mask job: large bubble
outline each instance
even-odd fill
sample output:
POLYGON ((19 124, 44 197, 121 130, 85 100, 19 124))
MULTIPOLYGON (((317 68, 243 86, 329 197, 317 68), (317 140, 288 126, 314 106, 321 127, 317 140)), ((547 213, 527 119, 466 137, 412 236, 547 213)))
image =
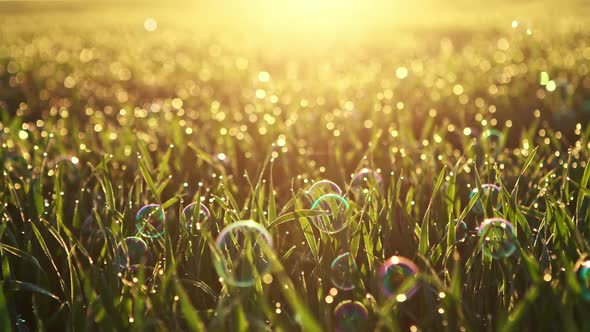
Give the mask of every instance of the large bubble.
POLYGON ((267 230, 259 224, 251 220, 244 220, 235 222, 224 228, 220 233, 215 242, 216 250, 213 254, 213 259, 217 273, 228 284, 239 287, 248 287, 254 285, 257 280, 270 270, 271 264, 268 251, 272 248, 273 241, 267 230))
POLYGON ((182 212, 181 219, 181 224, 185 231, 191 235, 197 235, 203 226, 209 219, 211 215, 209 210, 204 204, 197 202, 193 202, 185 207, 182 212))
POLYGON ((590 261, 586 261, 581 264, 581 265, 578 270, 578 279, 581 285, 582 292, 581 293, 582 298, 586 300, 586 301, 590 301, 590 261))
POLYGON ((127 237, 118 245, 117 250, 117 260, 120 268, 122 269, 135 270, 146 263, 148 259, 148 254, 147 245, 141 238, 137 237, 127 237))
POLYGON ((510 256, 515 252, 517 241, 514 229, 511 223, 506 220, 499 218, 493 218, 487 219, 478 227, 478 233, 480 237, 482 251, 484 255, 489 256, 496 259, 510 256))
POLYGON ((348 332, 365 331, 368 326, 368 311, 362 303, 355 301, 346 300, 338 304, 334 310, 335 328, 335 332, 348 332))
POLYGON ((333 194, 337 195, 342 196, 342 191, 338 185, 331 181, 327 180, 320 180, 308 188, 305 192, 306 195, 309 199, 311 203, 315 202, 319 198, 327 194, 333 194))
POLYGON ((383 263, 378 271, 378 276, 379 286, 382 292, 385 297, 397 296, 404 300, 409 298, 414 295, 418 288, 417 280, 414 279, 419 270, 417 266, 409 259, 399 256, 392 256, 383 263))
POLYGON ((165 218, 164 211, 159 204, 148 204, 140 209, 137 213, 136 218, 136 227, 139 234, 143 236, 153 238, 161 236, 164 232, 164 226, 165 218))
POLYGON ((359 276, 357 267, 353 256, 348 252, 337 256, 333 261, 331 265, 330 274, 330 278, 333 284, 338 288, 342 290, 350 290, 355 288, 355 282, 359 276))
POLYGON ((356 199, 360 202, 365 202, 366 199, 376 193, 381 192, 382 178, 380 174, 374 170, 366 168, 363 168, 354 176, 350 186, 351 191, 356 199))
POLYGON ((349 205, 345 198, 339 195, 333 194, 326 194, 317 199, 312 206, 312 209, 319 213, 317 216, 312 217, 313 224, 321 231, 329 234, 333 234, 342 231, 347 225, 349 221, 348 211, 349 213, 349 205))
MULTIPOLYGON (((466 223, 464 221, 455 219, 454 221, 455 235, 455 242, 465 242, 467 238, 468 234, 468 227, 466 223)), ((445 231, 448 235, 450 230, 449 229, 449 225, 448 223, 445 227, 445 231)))

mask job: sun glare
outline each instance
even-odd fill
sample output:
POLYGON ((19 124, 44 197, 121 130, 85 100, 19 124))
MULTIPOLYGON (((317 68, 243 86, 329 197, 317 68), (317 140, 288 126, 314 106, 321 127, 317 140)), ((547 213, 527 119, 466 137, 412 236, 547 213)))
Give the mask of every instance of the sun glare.
POLYGON ((276 1, 265 1, 258 4, 255 8, 257 20, 266 30, 271 30, 277 33, 292 32, 312 38, 329 35, 345 33, 351 33, 360 29, 364 29, 372 20, 373 15, 369 15, 368 6, 366 2, 358 0, 346 0, 342 1, 334 0, 325 0, 321 1, 311 0, 302 0, 298 1, 288 0, 280 0, 276 1))

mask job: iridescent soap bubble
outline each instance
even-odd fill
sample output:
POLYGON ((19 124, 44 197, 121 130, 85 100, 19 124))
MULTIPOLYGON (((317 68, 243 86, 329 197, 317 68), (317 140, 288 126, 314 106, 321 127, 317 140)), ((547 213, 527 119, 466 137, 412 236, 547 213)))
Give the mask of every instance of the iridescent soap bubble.
MULTIPOLYGON (((458 242, 465 242, 466 239, 468 234, 468 229, 467 225, 464 221, 455 219, 454 224, 455 222, 455 241, 458 242)), ((448 234, 449 232, 449 225, 448 223, 445 227, 445 233, 448 234)))
POLYGON ((483 222, 478 228, 478 234, 480 238, 483 254, 491 257, 495 259, 507 257, 511 255, 515 252, 517 243, 516 235, 512 224, 506 220, 499 218, 491 218, 483 221, 483 222))
POLYGON ((215 244, 216 250, 212 253, 216 271, 221 278, 228 284, 239 287, 248 287, 254 285, 257 280, 270 270, 271 264, 268 251, 272 248, 273 241, 271 236, 266 229, 259 224, 251 220, 244 220, 235 222, 224 228, 217 237, 215 244))
POLYGON ((350 188, 355 197, 359 200, 364 201, 364 199, 370 195, 381 191, 382 179, 381 175, 375 171, 367 168, 362 168, 353 178, 350 188))
POLYGON ((486 147, 494 149, 499 147, 501 139, 502 139, 502 132, 496 129, 492 128, 487 128, 489 129, 484 130, 481 136, 481 140, 486 146, 486 147))
POLYGON ((590 261, 584 261, 580 266, 578 272, 578 279, 581 285, 581 289, 582 289, 581 295, 586 301, 590 301, 590 261))
MULTIPOLYGON (((476 214, 483 215, 488 209, 493 207, 500 208, 500 204, 499 195, 501 190, 497 185, 491 184, 482 184, 482 192, 479 196, 472 209, 476 214)), ((469 201, 479 192, 479 188, 474 188, 469 195, 469 201)))
POLYGON ((348 252, 337 256, 333 261, 331 265, 330 274, 330 278, 333 284, 338 288, 342 290, 350 290, 355 288, 354 282, 359 278, 358 269, 354 260, 354 257, 348 252))
POLYGON ((15 331, 18 332, 27 332, 31 331, 27 322, 23 317, 22 319, 22 315, 18 314, 17 313, 16 327, 15 331))
POLYGON ((368 327, 368 317, 369 319, 368 311, 362 303, 355 301, 346 300, 338 304, 334 309, 335 327, 335 331, 340 332, 348 332, 365 331, 368 327))
POLYGON ((193 202, 185 207, 182 212, 181 219, 181 223, 183 227, 188 233, 192 235, 196 235, 201 228, 203 224, 210 218, 210 212, 208 208, 203 204, 198 202, 193 202))
POLYGON ((121 269, 135 270, 146 263, 148 258, 148 254, 147 245, 141 238, 137 237, 128 237, 118 244, 117 251, 117 261, 121 269))
POLYGON ((399 256, 393 256, 382 264, 378 271, 378 276, 379 286, 381 291, 385 297, 390 297, 394 295, 398 297, 403 297, 403 300, 407 299, 414 295, 418 288, 418 284, 414 279, 419 270, 417 266, 409 259, 399 256))
POLYGON ((345 198, 336 194, 327 194, 318 198, 313 204, 311 209, 319 212, 319 215, 312 217, 313 224, 321 231, 329 234, 333 234, 342 231, 347 226, 349 219, 348 217, 349 205, 345 198))
POLYGON ((136 227, 139 234, 146 237, 154 238, 162 235, 164 231, 164 225, 165 217, 164 212, 160 205, 156 204, 148 204, 139 210, 136 215, 136 227))
POLYGON ((308 188, 305 192, 306 195, 309 199, 311 203, 315 202, 319 198, 327 194, 334 194, 342 196, 342 191, 338 185, 331 181, 327 180, 320 180, 308 188))

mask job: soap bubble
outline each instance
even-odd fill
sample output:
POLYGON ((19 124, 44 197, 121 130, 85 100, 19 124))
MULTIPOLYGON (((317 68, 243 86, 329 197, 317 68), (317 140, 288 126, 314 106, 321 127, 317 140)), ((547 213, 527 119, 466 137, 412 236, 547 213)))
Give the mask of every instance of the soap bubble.
POLYGON ((487 128, 489 129, 484 130, 481 136, 480 140, 483 146, 485 151, 492 150, 496 153, 500 151, 497 151, 500 147, 502 136, 502 132, 496 129, 492 128, 487 128))
POLYGON ((196 235, 201 228, 204 222, 206 222, 210 217, 210 212, 208 208, 203 204, 198 202, 193 202, 185 207, 182 212, 181 219, 181 223, 183 227, 188 233, 192 235, 196 235))
POLYGON ((479 234, 482 247, 482 251, 484 255, 489 256, 495 259, 507 257, 513 254, 516 249, 516 245, 517 241, 514 229, 511 223, 501 218, 493 218, 487 219, 478 227, 478 234, 479 234))
POLYGON ((394 295, 404 295, 404 299, 407 299, 414 295, 418 288, 418 285, 414 279, 419 270, 417 266, 409 259, 399 256, 393 256, 382 264, 378 271, 379 285, 382 292, 386 297, 390 297, 394 295))
POLYGON ((368 326, 368 311, 361 302, 347 300, 340 303, 336 306, 334 311, 335 323, 335 331, 340 332, 348 332, 365 331, 368 326))
POLYGON ((164 221, 165 219, 164 212, 160 205, 156 204, 148 204, 139 210, 136 216, 136 228, 140 235, 147 237, 154 238, 162 235, 164 231, 164 221))
POLYGON ((17 313, 16 328, 15 332, 27 332, 31 331, 27 322, 23 317, 22 319, 22 315, 18 314, 17 313))
POLYGON ((220 233, 215 242, 216 250, 213 254, 213 259, 215 263, 215 268, 219 276, 228 284, 240 287, 248 287, 254 285, 256 280, 269 271, 271 266, 267 250, 271 249, 273 243, 272 238, 266 229, 259 224, 251 220, 244 220, 235 222, 224 228, 220 233))
POLYGON ((333 234, 342 231, 347 225, 349 220, 348 216, 349 206, 348 202, 342 196, 334 194, 327 194, 318 198, 313 204, 311 209, 322 213, 312 218, 313 224, 321 231, 329 234, 333 234))
POLYGON ((382 179, 381 175, 375 171, 367 168, 363 168, 354 176, 351 185, 351 190, 354 195, 358 200, 363 201, 372 194, 381 191, 382 179))
POLYGON ((584 261, 579 268, 578 273, 578 279, 581 285, 582 291, 581 295, 585 300, 590 301, 590 261, 584 261))
POLYGON ((331 265, 330 278, 333 284, 338 288, 342 290, 350 290, 355 288, 354 283, 358 276, 358 270, 354 258, 349 252, 337 256, 333 261, 331 265))
POLYGON ((499 143, 500 140, 502 136, 502 132, 494 128, 489 128, 485 130, 484 130, 481 136, 481 139, 488 142, 493 143, 499 143))
POLYGON ((147 245, 141 238, 137 237, 127 237, 118 245, 117 250, 117 260, 120 268, 122 269, 135 270, 146 263, 148 258, 148 254, 147 245))
MULTIPOLYGON (((500 208, 500 203, 499 196, 501 189, 497 185, 491 184, 482 184, 482 192, 479 196, 472 209, 476 214, 483 215, 488 209, 493 207, 500 208)), ((479 192, 479 188, 474 188, 469 195, 469 201, 479 192)))
POLYGON ((312 203, 322 196, 329 194, 333 194, 337 195, 342 196, 342 191, 338 185, 331 181, 327 180, 320 180, 314 184, 305 191, 306 196, 309 198, 312 203))
MULTIPOLYGON (((466 239, 468 234, 468 229, 467 225, 464 221, 455 219, 455 238, 456 242, 465 242, 466 239)), ((445 227, 445 233, 448 234, 449 232, 449 225, 448 223, 445 227)))

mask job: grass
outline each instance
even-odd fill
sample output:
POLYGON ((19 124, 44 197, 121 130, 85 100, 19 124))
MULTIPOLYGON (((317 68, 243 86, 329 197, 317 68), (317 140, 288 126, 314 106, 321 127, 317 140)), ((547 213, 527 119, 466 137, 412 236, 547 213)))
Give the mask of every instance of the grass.
MULTIPOLYGON (((368 310, 365 330, 439 331, 589 330, 587 287, 576 275, 590 248, 588 219, 590 111, 590 45, 587 31, 580 22, 528 23, 511 28, 512 16, 496 17, 484 26, 434 24, 428 27, 406 26, 391 37, 385 30, 373 39, 306 44, 307 36, 288 38, 290 31, 245 38, 256 29, 223 34, 200 30, 163 10, 157 16, 145 8, 124 17, 105 11, 41 12, 17 13, 12 4, 0 29, 0 158, 4 172, 0 182, 0 255, 1 261, 0 314, 1 330, 226 330, 330 331, 343 322, 333 315, 336 305, 347 300, 358 301, 368 310), (271 275, 258 275, 252 287, 235 287, 220 280, 215 268, 215 239, 226 226, 251 218, 272 235, 272 249, 261 244, 271 275), (139 269, 120 269, 117 244, 137 233, 135 214, 150 202, 165 208, 164 235, 144 238, 148 251, 139 269), (344 230, 331 234, 319 231, 313 224, 318 214, 304 192, 320 179, 329 179, 341 187, 348 205, 344 230), (401 287, 419 287, 412 297, 383 296, 378 276, 380 266, 395 254, 412 260, 421 271, 401 287), (514 254, 495 259, 485 253, 477 228, 485 218, 506 218, 515 228, 514 254), (332 261, 348 251, 357 269, 352 290, 336 290, 330 279, 332 261), (180 223, 183 209, 191 202, 202 202, 212 214, 197 234, 189 234, 180 223), (380 180, 369 180, 365 197, 352 177, 365 167, 379 172, 380 180), (142 27, 146 16, 158 18, 158 30, 149 33, 142 27), (460 220, 467 224, 467 238, 461 242, 454 228, 460 220), (485 194, 484 183, 498 185, 497 201, 485 194), (551 82, 539 83, 543 72, 551 82)), ((577 7, 573 1, 563 11, 575 15, 577 7)), ((529 9, 530 3, 503 8, 529 9)), ((257 255, 245 254, 250 263, 257 255)))

